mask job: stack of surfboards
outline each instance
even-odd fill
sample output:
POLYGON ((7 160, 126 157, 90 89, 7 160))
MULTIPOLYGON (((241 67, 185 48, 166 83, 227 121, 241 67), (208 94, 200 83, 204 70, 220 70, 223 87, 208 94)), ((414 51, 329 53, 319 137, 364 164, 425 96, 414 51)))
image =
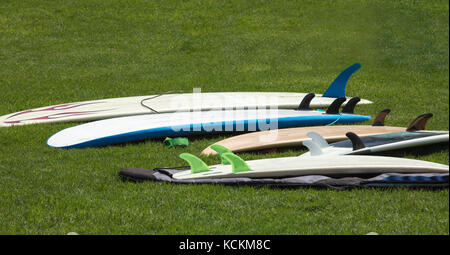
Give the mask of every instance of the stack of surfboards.
POLYGON ((320 175, 350 175, 394 173, 448 173, 450 166, 425 161, 383 156, 365 156, 378 152, 449 142, 449 131, 424 131, 427 120, 433 116, 429 113, 418 116, 407 128, 393 127, 384 127, 385 116, 391 111, 385 108, 375 119, 373 126, 341 126, 293 128, 277 131, 285 134, 273 140, 265 143, 258 139, 262 136, 267 136, 269 131, 257 132, 234 137, 215 143, 201 153, 208 155, 218 154, 221 158, 222 163, 218 165, 207 166, 201 159, 193 155, 184 153, 179 156, 189 163, 190 169, 173 175, 172 178, 183 180, 197 179, 234 178, 244 177, 255 178, 298 176, 315 174, 320 175), (289 143, 296 145, 300 143, 306 146, 310 151, 297 157, 288 157, 246 161, 233 153, 237 151, 253 150, 257 149, 282 147, 289 143), (344 141, 328 144, 327 140, 344 140, 343 136, 350 139, 344 141), (235 140, 242 141, 234 146, 227 147, 223 145, 232 145, 235 140), (288 136, 292 133, 294 138, 288 136))
POLYGON ((323 95, 316 95, 312 93, 248 92, 203 93, 167 93, 148 96, 108 99, 64 104, 38 108, 5 115, 0 117, 0 126, 10 126, 43 123, 51 123, 75 121, 95 121, 62 130, 49 138, 47 142, 49 146, 60 148, 78 148, 100 146, 168 136, 191 135, 222 132, 243 132, 304 126, 321 125, 329 125, 337 123, 348 124, 367 120, 371 117, 352 113, 356 104, 369 104, 371 101, 356 97, 347 99, 345 95, 345 89, 348 79, 362 66, 357 63, 345 69, 332 83, 323 95), (310 109, 327 105, 327 111, 314 110, 310 109), (339 110, 340 106, 344 106, 340 114, 339 110))
POLYGON ((314 174, 397 172, 448 172, 448 166, 424 161, 374 156, 356 156, 352 154, 366 154, 378 151, 448 141, 448 132, 441 131, 425 132, 425 124, 430 115, 421 115, 406 128, 384 126, 384 119, 389 110, 382 111, 375 119, 372 126, 340 125, 366 121, 371 117, 353 113, 357 104, 371 104, 371 101, 357 97, 346 97, 345 89, 349 78, 362 66, 357 63, 345 69, 337 77, 323 94, 303 93, 262 92, 182 93, 175 91, 155 95, 106 99, 62 104, 31 109, 0 116, 0 127, 6 127, 32 124, 80 121, 93 121, 59 131, 48 139, 47 144, 52 147, 61 148, 79 148, 101 146, 169 136, 183 136, 224 132, 253 132, 220 141, 204 150, 202 154, 210 155, 219 153, 222 164, 209 166, 196 156, 184 153, 180 156, 189 163, 191 169, 172 176, 177 179, 226 178, 236 176, 253 177, 257 178, 314 174), (245 161, 232 152, 303 145, 311 150, 300 157, 279 158, 245 161), (349 142, 327 144, 347 138, 349 142), (326 107, 326 110, 313 110, 313 108, 326 107))
MULTIPOLYGON (((425 131, 425 124, 432 114, 423 114, 415 119, 408 128, 401 128, 375 129, 384 125, 384 119, 389 110, 385 109, 379 114, 375 121, 374 126, 365 126, 362 130, 354 129, 353 130, 365 136, 361 137, 351 131, 344 134, 350 140, 329 144, 319 133, 312 131, 306 133, 307 139, 301 138, 304 144, 311 151, 298 157, 287 157, 245 161, 235 154, 228 148, 222 145, 230 141, 225 140, 208 147, 207 154, 219 154, 222 164, 208 166, 199 158, 191 154, 184 153, 179 156, 188 162, 191 169, 174 174, 172 178, 181 180, 248 177, 249 178, 266 178, 311 175, 350 175, 394 173, 448 173, 450 166, 425 161, 383 156, 365 156, 378 152, 441 143, 449 142, 449 131, 425 131), (367 132, 377 132, 382 134, 374 135, 367 135, 367 132), (210 149, 216 153, 209 153, 210 149)), ((335 139, 345 130, 352 129, 352 126, 348 126, 344 129, 336 125, 336 129, 326 134, 335 139)), ((239 136, 241 140, 248 136, 252 138, 264 132, 257 133, 239 136)), ((296 132, 296 129, 286 129, 282 132, 296 132)), ((285 144, 286 137, 282 137, 281 147, 285 144)), ((261 148, 260 143, 255 143, 255 148, 261 148)), ((247 143, 245 147, 241 144, 246 149, 252 148, 247 143)), ((272 142, 270 145, 276 147, 276 143, 272 142)))

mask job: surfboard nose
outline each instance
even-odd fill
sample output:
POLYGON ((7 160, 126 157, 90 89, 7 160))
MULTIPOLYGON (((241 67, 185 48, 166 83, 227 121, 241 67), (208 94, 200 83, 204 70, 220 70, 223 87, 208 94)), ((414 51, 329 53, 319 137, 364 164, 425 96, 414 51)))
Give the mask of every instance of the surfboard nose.
POLYGON ((208 146, 208 147, 204 149, 201 153, 203 155, 209 156, 214 155, 218 155, 216 154, 218 153, 213 150, 208 146))

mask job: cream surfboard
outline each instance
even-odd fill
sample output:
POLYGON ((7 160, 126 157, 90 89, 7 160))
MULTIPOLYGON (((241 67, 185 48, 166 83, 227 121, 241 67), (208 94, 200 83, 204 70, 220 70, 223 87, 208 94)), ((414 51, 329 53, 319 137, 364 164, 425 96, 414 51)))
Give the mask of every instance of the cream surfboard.
POLYGON ((346 175, 350 174, 354 175, 392 173, 448 173, 450 166, 426 161, 401 158, 378 156, 344 155, 344 156, 308 157, 292 157, 274 158, 245 161, 238 156, 228 151, 224 147, 217 149, 222 159, 222 164, 209 166, 196 156, 188 153, 179 154, 181 158, 187 161, 191 169, 174 174, 172 178, 183 180, 189 179, 222 178, 237 178, 241 177, 254 178, 266 178, 296 176, 309 175, 346 175))
MULTIPOLYGON (((145 114, 178 112, 182 111, 234 109, 246 108, 247 109, 265 108, 296 109, 307 93, 261 92, 221 92, 199 93, 172 93, 174 91, 156 95, 116 98, 79 102, 61 104, 20 111, 2 116, 0 116, 0 127, 5 127, 17 125, 79 121, 89 121, 117 117, 145 114)), ((316 108, 329 106, 336 98, 345 97, 345 88, 348 80, 353 73, 360 68, 361 64, 354 64, 343 71, 328 88, 323 95, 317 95, 311 102, 311 107, 316 108)), ((358 104, 368 104, 372 103, 371 101, 362 99, 358 104)))
MULTIPOLYGON (((327 142, 335 142, 347 139, 346 132, 353 132, 361 137, 373 135, 407 131, 424 130, 427 120, 432 117, 432 114, 423 114, 414 119, 407 128, 400 127, 384 126, 385 117, 391 110, 385 109, 378 114, 374 121, 372 126, 368 125, 339 125, 327 126, 305 127, 300 127, 254 132, 231 137, 215 143, 224 146, 234 152, 239 152, 296 146, 302 146, 303 142, 311 138, 306 135, 312 131, 319 133, 327 142)), ((206 155, 214 155, 218 153, 209 146, 200 153, 206 155)))

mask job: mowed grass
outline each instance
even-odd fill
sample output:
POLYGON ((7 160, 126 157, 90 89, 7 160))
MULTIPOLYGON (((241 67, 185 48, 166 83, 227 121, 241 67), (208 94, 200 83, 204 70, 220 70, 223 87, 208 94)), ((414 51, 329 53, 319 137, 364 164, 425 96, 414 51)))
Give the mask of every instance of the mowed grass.
MULTIPOLYGON (((177 89, 190 93, 194 87, 205 91, 270 91, 323 93, 338 73, 350 64, 359 62, 363 67, 350 79, 346 94, 372 100, 375 104, 356 107, 356 112, 373 116, 385 107, 392 110, 386 121, 388 125, 407 126, 413 118, 429 111, 435 115, 428 123, 428 129, 449 130, 449 15, 448 1, 137 1, 72 1, 2 0, 0 6, 0 115, 47 105, 104 98, 154 94, 177 89)), ((449 234, 449 190, 372 189, 345 191, 306 189, 279 189, 206 185, 176 185, 164 183, 133 183, 121 181, 116 173, 127 167, 145 168, 185 165, 178 156, 182 151, 198 155, 207 145, 231 135, 207 136, 192 138, 190 147, 169 149, 159 140, 100 148, 61 150, 48 147, 45 142, 52 134, 78 123, 34 125, 0 129, 0 234, 65 234, 72 231, 82 234, 365 234, 372 231, 381 234, 449 234)), ((388 154, 448 164, 448 145, 388 154)), ((270 154, 242 153, 244 159, 298 155, 306 150, 299 148, 270 154)), ((209 164, 218 162, 217 158, 201 157, 209 164)))

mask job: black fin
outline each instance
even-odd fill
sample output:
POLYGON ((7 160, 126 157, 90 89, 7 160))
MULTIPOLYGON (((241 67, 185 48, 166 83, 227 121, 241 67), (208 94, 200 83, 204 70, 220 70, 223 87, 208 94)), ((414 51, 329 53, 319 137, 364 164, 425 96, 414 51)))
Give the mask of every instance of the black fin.
POLYGON ((346 101, 346 99, 345 97, 341 97, 336 99, 332 102, 332 103, 328 108, 326 112, 328 114, 337 114, 339 113, 339 109, 342 104, 346 101))
POLYGON ((383 110, 375 117, 373 124, 371 125, 373 126, 385 126, 385 118, 391 111, 391 110, 387 108, 383 110))
POLYGON ((310 93, 306 95, 302 100, 297 110, 311 110, 310 108, 310 104, 311 100, 315 97, 315 95, 314 93, 310 93))
POLYGON ((428 120, 428 119, 432 117, 434 115, 431 113, 426 113, 421 115, 420 115, 410 123, 411 124, 407 127, 406 131, 418 131, 427 129, 425 127, 428 120))
POLYGON ((346 135, 351 141, 352 142, 353 150, 353 151, 365 148, 365 146, 363 142, 362 141, 359 136, 352 132, 347 132, 346 135))
POLYGON ((358 97, 354 97, 350 99, 343 108, 342 113, 354 114, 354 109, 356 105, 361 99, 358 97))

